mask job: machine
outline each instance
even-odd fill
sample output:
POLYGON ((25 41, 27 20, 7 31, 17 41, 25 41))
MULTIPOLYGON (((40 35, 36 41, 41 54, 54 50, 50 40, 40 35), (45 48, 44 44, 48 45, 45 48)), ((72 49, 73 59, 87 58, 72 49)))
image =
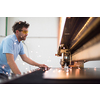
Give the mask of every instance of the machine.
POLYGON ((100 69, 95 67, 93 68, 84 68, 84 63, 88 61, 99 60, 100 60, 100 17, 68 17, 67 19, 66 17, 65 26, 64 24, 63 35, 62 33, 60 44, 56 56, 60 56, 63 58, 60 61, 61 69, 53 69, 52 71, 48 71, 48 72, 44 74, 44 78, 47 79, 66 79, 66 81, 69 80, 86 80, 84 79, 91 80, 98 79, 99 82, 100 78, 100 69))
POLYGON ((65 65, 67 62, 67 65, 72 65, 72 67, 78 67, 76 66, 84 67, 84 62, 94 60, 100 60, 100 50, 99 52, 100 46, 100 17, 69 17, 71 18, 66 18, 66 20, 63 32, 61 39, 60 45, 58 51, 57 56, 62 56, 61 62, 60 63, 63 69, 65 65))

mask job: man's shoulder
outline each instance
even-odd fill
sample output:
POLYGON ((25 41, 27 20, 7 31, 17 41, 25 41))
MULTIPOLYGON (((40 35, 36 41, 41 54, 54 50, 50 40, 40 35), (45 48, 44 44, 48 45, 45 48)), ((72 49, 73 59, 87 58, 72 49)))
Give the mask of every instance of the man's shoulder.
POLYGON ((13 35, 9 35, 4 39, 10 41, 8 40, 13 41, 15 40, 14 33, 13 35))
POLYGON ((3 39, 2 43, 5 44, 10 44, 14 43, 14 39, 15 40, 13 35, 7 35, 9 36, 5 36, 7 37, 3 39))

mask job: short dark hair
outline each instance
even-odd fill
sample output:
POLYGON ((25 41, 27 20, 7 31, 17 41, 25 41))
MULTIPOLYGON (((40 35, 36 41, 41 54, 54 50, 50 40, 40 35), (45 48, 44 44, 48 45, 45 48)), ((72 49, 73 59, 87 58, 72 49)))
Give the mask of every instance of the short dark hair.
POLYGON ((27 24, 25 20, 24 22, 20 21, 18 21, 20 22, 15 22, 15 23, 12 27, 13 32, 16 33, 16 30, 21 30, 23 27, 28 28, 29 26, 28 22, 27 24))

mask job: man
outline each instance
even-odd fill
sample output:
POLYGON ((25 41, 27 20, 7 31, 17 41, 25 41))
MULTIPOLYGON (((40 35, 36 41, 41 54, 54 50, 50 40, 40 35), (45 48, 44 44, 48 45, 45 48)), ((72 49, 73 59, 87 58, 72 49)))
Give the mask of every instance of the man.
POLYGON ((20 22, 16 22, 13 26, 12 29, 14 33, 13 35, 10 35, 3 39, 3 40, 0 45, 0 71, 1 75, 9 75, 10 73, 10 69, 12 70, 14 74, 21 74, 21 73, 16 64, 15 61, 18 55, 20 55, 20 56, 24 62, 25 62, 32 65, 40 67, 49 67, 44 64, 40 64, 35 62, 29 58, 28 58, 24 52, 23 45, 21 41, 24 40, 26 40, 26 38, 28 34, 28 30, 29 24, 25 22, 19 21, 20 22))

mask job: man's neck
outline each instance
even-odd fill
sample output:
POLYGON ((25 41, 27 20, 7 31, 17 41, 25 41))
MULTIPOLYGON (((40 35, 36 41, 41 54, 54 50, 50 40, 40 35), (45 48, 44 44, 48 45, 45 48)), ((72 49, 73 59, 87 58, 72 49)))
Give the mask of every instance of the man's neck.
POLYGON ((17 38, 17 39, 20 43, 21 40, 19 39, 17 34, 15 34, 17 38))

